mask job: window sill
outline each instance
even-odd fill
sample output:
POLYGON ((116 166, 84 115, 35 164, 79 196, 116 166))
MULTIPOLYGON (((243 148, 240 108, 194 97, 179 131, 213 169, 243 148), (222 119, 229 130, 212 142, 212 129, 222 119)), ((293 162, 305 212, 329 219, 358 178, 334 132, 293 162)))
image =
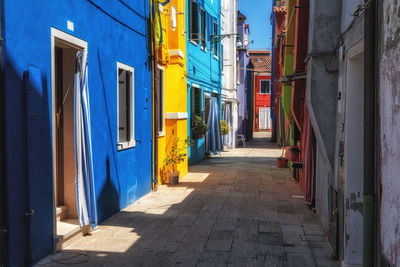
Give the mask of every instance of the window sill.
POLYGON ((194 41, 190 39, 189 38, 190 43, 191 43, 196 46, 198 46, 198 42, 194 41))
POLYGON ((136 145, 136 141, 130 141, 128 142, 123 142, 117 143, 118 151, 122 151, 127 149, 134 148, 136 145))
POLYGON ((157 136, 160 137, 165 137, 166 133, 165 135, 165 130, 162 131, 157 133, 157 136))
POLYGON ((214 55, 214 59, 219 60, 219 57, 214 55))
POLYGON ((201 50, 206 53, 207 51, 207 49, 203 46, 201 46, 201 50))

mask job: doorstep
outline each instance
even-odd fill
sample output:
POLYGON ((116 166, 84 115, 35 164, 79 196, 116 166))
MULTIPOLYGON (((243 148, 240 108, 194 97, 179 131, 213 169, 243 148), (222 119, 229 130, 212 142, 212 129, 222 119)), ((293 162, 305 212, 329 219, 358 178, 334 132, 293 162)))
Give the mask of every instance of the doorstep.
POLYGON ((58 251, 65 248, 71 244, 73 242, 83 236, 88 234, 90 232, 91 226, 92 225, 83 226, 85 227, 80 227, 79 222, 77 218, 73 218, 75 219, 66 219, 62 221, 58 221, 57 223, 56 246, 56 250, 58 251))

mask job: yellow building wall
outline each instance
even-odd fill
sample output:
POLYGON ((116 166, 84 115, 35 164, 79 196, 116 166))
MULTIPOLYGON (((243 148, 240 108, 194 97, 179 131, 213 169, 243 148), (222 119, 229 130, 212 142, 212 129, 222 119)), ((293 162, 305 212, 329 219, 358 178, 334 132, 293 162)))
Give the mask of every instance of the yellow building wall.
MULTIPOLYGON (((171 0, 170 3, 163 7, 163 11, 161 14, 161 21, 163 32, 163 42, 158 51, 158 64, 164 68, 164 78, 165 76, 164 92, 165 118, 169 114, 174 113, 187 114, 187 93, 186 70, 186 50, 185 27, 185 0, 171 0), (174 6, 176 11, 176 28, 172 31, 171 24, 171 7, 174 6)), ((168 183, 167 171, 172 170, 172 166, 164 166, 164 160, 176 137, 181 140, 180 145, 184 145, 184 141, 187 137, 188 130, 187 127, 187 118, 181 119, 165 119, 165 135, 158 138, 158 170, 159 184, 168 183)), ((186 155, 185 161, 175 167, 180 171, 180 177, 188 173, 188 159, 186 155)))

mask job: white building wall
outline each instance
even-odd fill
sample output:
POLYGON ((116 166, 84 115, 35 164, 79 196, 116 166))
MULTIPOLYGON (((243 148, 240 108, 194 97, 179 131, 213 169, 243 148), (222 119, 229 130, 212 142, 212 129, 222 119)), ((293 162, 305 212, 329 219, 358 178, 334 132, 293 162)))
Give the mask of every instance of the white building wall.
POLYGON ((232 125, 231 129, 232 139, 232 148, 234 148, 236 143, 236 133, 238 125, 238 109, 236 85, 236 38, 235 34, 237 33, 236 27, 237 23, 237 0, 221 0, 221 35, 230 34, 230 36, 224 38, 221 42, 223 46, 223 58, 221 62, 223 66, 222 77, 222 101, 232 103, 232 119, 231 117, 232 125))

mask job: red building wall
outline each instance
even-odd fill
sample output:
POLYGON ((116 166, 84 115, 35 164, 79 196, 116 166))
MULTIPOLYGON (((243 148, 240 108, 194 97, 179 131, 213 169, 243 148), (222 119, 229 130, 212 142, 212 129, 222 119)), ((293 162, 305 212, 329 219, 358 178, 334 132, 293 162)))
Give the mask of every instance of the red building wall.
POLYGON ((259 109, 265 107, 271 107, 271 93, 270 95, 271 89, 271 75, 258 75, 256 74, 254 79, 255 83, 255 116, 256 120, 255 127, 255 131, 259 131, 259 119, 258 121, 259 115, 259 109), (267 80, 270 82, 270 86, 269 93, 267 94, 261 94, 261 81, 263 80, 267 80))

